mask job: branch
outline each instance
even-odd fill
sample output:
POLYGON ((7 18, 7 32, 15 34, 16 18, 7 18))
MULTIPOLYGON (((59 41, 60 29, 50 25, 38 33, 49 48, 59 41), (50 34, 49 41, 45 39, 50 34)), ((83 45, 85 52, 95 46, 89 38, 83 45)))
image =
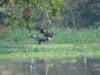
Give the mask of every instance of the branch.
POLYGON ((49 21, 48 19, 46 22, 45 20, 45 22, 41 24, 41 26, 45 24, 45 23, 49 21))

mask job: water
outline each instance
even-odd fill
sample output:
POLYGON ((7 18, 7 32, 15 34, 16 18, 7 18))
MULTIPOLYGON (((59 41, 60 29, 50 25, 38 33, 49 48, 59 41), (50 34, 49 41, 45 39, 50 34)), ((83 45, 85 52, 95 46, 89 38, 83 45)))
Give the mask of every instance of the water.
POLYGON ((0 75, 100 75, 100 59, 98 56, 97 58, 93 57, 65 57, 61 58, 55 57, 57 58, 49 58, 51 59, 41 58, 42 59, 38 58, 33 58, 29 59, 31 58, 21 59, 22 58, 14 59, 7 59, 9 58, 4 59, 0 59, 0 75))

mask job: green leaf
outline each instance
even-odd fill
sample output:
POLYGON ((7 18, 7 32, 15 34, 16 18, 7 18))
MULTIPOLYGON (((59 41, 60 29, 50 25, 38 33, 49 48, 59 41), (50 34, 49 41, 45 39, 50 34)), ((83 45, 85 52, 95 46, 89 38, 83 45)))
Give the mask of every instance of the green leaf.
POLYGON ((25 26, 26 23, 24 19, 21 19, 21 25, 25 26))
POLYGON ((22 13, 24 9, 22 6, 21 9, 22 13))
POLYGON ((9 23, 9 18, 6 18, 4 21, 4 25, 10 24, 9 23))
POLYGON ((17 25, 18 23, 18 21, 17 20, 13 20, 13 24, 17 25))
POLYGON ((29 7, 31 7, 31 4, 29 4, 29 7))
POLYGON ((31 12, 31 18, 36 18, 36 15, 35 14, 31 12))

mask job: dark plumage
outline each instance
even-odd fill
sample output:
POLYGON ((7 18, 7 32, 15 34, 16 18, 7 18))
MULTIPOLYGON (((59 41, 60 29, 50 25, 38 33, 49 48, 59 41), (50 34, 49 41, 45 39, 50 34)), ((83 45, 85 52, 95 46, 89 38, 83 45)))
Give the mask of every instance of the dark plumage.
POLYGON ((41 26, 37 26, 37 25, 30 21, 31 23, 32 24, 33 24, 35 29, 37 30, 41 30, 40 29, 41 26))
POLYGON ((51 30, 49 33, 48 29, 42 28, 40 31, 40 33, 44 34, 44 37, 48 37, 52 38, 54 33, 51 33, 51 30))
POLYGON ((44 35, 45 37, 49 37, 52 38, 54 33, 51 33, 51 30, 49 33, 45 32, 44 35))
POLYGON ((36 35, 31 35, 30 38, 34 39, 39 42, 39 44, 43 43, 43 42, 51 40, 51 38, 49 37, 44 37, 42 38, 36 35))
POLYGON ((41 35, 42 34, 50 32, 45 28, 42 28, 40 31, 41 35))

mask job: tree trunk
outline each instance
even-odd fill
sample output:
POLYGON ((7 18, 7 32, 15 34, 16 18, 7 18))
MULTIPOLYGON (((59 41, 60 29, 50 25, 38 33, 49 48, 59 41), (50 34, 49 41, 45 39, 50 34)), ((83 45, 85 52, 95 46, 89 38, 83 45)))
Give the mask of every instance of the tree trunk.
POLYGON ((76 25, 74 16, 72 11, 71 9, 72 21, 73 23, 76 30, 76 25))
POLYGON ((46 14, 49 21, 50 26, 51 24, 51 22, 48 15, 47 8, 45 8, 46 10, 46 14))

